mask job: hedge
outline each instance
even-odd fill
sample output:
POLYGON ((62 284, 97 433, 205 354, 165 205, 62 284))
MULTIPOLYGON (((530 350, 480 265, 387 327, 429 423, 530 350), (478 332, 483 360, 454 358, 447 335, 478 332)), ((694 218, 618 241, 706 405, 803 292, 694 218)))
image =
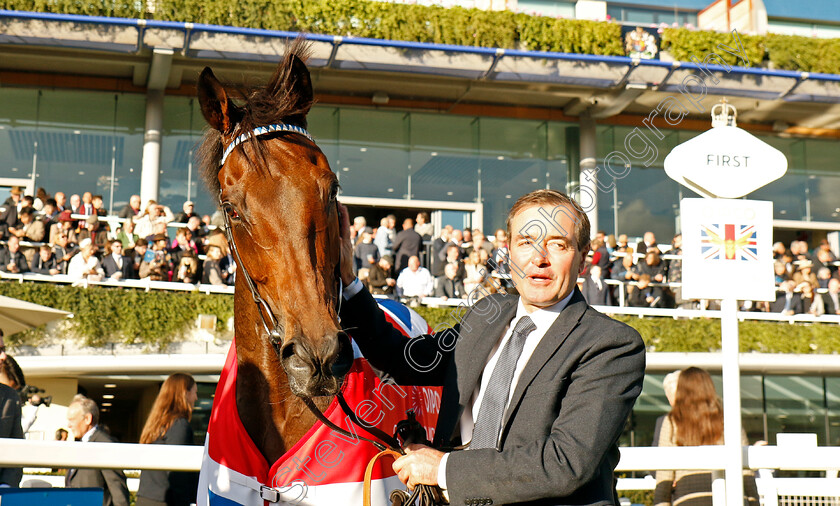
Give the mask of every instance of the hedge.
MULTIPOLYGON (((229 318, 233 316, 233 297, 229 295, 206 295, 193 292, 147 292, 131 289, 92 287, 86 289, 50 284, 1 282, 0 294, 72 312, 76 316, 68 321, 66 330, 70 336, 89 346, 97 346, 107 343, 144 343, 161 350, 178 339, 199 314, 217 314, 217 330, 223 330, 229 318)), ((739 324, 741 352, 755 351, 767 353, 826 354, 840 352, 840 326, 831 324, 794 324, 758 321, 746 321, 739 324)), ((667 352, 707 352, 720 350, 720 319, 675 320, 671 318, 640 318, 618 315, 614 317, 639 331, 650 351, 667 352)), ((437 308, 419 307, 415 309, 433 327, 445 322, 452 324, 456 321, 453 315, 454 308, 437 308)), ((46 336, 44 328, 40 328, 8 337, 11 345, 37 345, 43 343, 46 336)))
MULTIPOLYGON (((254 28, 296 31, 324 34, 471 46, 509 48, 603 55, 624 55, 621 27, 618 23, 565 19, 502 11, 496 11, 361 0, 215 0, 210 2, 195 0, 157 0, 153 2, 125 0, 0 0, 0 9, 176 21, 254 28)), ((768 59, 776 69, 837 73, 840 68, 840 39, 821 39, 781 35, 753 36, 741 35, 751 66, 763 66, 768 59)), ((662 49, 669 51, 676 60, 687 61, 692 54, 700 58, 712 51, 718 52, 730 64, 736 64, 737 57, 715 50, 720 42, 735 47, 731 34, 666 27, 662 34, 662 49)))

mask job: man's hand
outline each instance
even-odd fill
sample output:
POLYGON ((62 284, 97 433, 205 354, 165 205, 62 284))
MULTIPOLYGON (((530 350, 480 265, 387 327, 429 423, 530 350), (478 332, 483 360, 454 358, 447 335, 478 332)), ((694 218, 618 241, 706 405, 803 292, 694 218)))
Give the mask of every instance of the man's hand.
POLYGON ((405 449, 406 455, 397 459, 393 465, 393 469, 398 475, 401 481, 412 491, 418 484, 434 485, 438 485, 437 479, 440 462, 444 455, 444 453, 424 445, 412 444, 405 449))
POLYGON ((353 244, 350 235, 350 225, 348 212, 346 207, 340 203, 338 204, 341 244, 340 253, 341 257, 340 262, 340 272, 342 281, 346 287, 357 278, 353 273, 353 244))

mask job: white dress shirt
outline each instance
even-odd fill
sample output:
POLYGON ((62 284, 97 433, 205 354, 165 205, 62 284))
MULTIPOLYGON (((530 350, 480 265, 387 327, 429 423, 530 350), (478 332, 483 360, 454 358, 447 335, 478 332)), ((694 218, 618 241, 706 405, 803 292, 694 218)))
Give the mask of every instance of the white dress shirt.
MULTIPOLYGON (((503 347, 510 339, 516 324, 522 317, 529 316, 537 327, 527 337, 521 354, 516 364, 506 405, 510 402, 519 378, 537 346, 570 300, 574 292, 572 292, 562 300, 544 309, 538 309, 531 313, 527 312, 520 297, 516 314, 509 324, 501 339, 491 351, 490 357, 485 366, 479 384, 474 390, 469 403, 465 408, 459 421, 460 425, 461 440, 465 443, 471 440, 474 426, 475 415, 479 412, 482 400, 491 376, 503 347)), ((441 460, 438 471, 438 484, 443 490, 447 489, 445 469, 449 454, 447 452, 441 460)))
POLYGON ((89 441, 93 434, 97 429, 99 425, 96 425, 92 427, 82 436, 81 441, 84 442, 89 442, 89 441))
POLYGON ((409 268, 405 268, 399 275, 396 282, 397 287, 401 288, 405 297, 422 297, 431 295, 434 285, 434 281, 429 271, 423 267, 419 267, 417 271, 413 271, 409 268))

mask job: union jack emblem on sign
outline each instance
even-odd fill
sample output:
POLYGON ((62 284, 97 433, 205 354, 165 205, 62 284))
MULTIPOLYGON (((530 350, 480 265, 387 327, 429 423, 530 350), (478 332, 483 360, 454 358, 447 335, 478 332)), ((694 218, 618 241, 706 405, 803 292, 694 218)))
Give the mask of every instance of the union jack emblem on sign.
POLYGON ((704 260, 733 260, 758 261, 757 233, 754 225, 714 224, 712 225, 702 225, 701 230, 701 254, 704 260))

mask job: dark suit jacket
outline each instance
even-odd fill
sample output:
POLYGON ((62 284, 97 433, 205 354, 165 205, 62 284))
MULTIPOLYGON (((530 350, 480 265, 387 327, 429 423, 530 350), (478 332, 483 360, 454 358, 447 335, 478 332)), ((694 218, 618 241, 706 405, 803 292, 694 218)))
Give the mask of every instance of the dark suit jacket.
POLYGON ((448 244, 441 239, 443 238, 437 237, 432 243, 431 267, 430 270, 432 276, 436 277, 444 275, 444 270, 446 263, 446 256, 445 249, 448 244))
POLYGON ((116 262, 111 254, 104 256, 101 263, 103 269, 106 277, 110 277, 118 270, 122 272, 121 280, 134 279, 137 277, 135 273, 132 258, 124 255, 122 257, 122 268, 118 269, 116 262))
POLYGON ((29 266, 23 253, 19 250, 13 255, 8 248, 4 247, 0 249, 0 270, 7 272, 7 267, 10 263, 14 263, 18 268, 20 273, 29 272, 29 266))
MULTIPOLYGON (((592 309, 576 289, 569 303, 540 342, 518 380, 503 422, 499 448, 455 451, 449 455, 445 473, 451 504, 610 505, 618 503, 613 472, 619 458, 617 442, 643 384, 645 359, 643 342, 637 331, 592 309)), ((364 290, 343 303, 341 316, 344 328, 352 328, 352 335, 371 364, 399 384, 443 385, 443 393, 434 444, 449 445, 458 443, 458 421, 477 384, 491 352, 516 313, 518 296, 495 294, 477 301, 453 329, 409 340, 388 324, 372 297, 364 290)))
MULTIPOLYGON (((12 438, 23 439, 23 433, 21 425, 21 409, 20 398, 17 391, 6 385, 0 383, 0 438, 12 438)), ((12 487, 18 487, 22 477, 22 468, 0 468, 0 484, 6 484, 12 487)))
POLYGON ((440 281, 435 292, 435 297, 441 297, 445 296, 451 298, 466 298, 467 296, 463 281, 459 279, 452 280, 444 277, 440 281))
MULTIPOLYGON (((121 470, 105 469, 68 469, 65 479, 65 488, 102 488, 104 493, 103 506, 129 506, 129 492, 127 488, 125 475, 121 470)), ((90 442, 117 442, 112 437, 100 429, 96 429, 90 438, 90 442)))
POLYGON ((58 269, 58 265, 54 255, 50 257, 46 262, 41 257, 38 252, 32 259, 30 264, 30 268, 31 272, 39 274, 50 275, 50 269, 58 269))
POLYGON ((584 278, 582 286, 582 293, 588 304, 593 305, 612 305, 612 300, 610 286, 605 283, 605 278, 601 278, 601 288, 599 289, 596 283, 592 279, 590 275, 584 278))
MULTIPOLYGON (((777 292, 776 296, 776 300, 770 303, 770 312, 781 313, 784 309, 786 302, 786 296, 785 292, 777 292)), ((793 310, 794 314, 801 314, 805 312, 801 297, 799 293, 793 293, 790 308, 793 310)), ((823 297, 823 298, 825 302, 825 297, 823 297)))
POLYGON ((408 266, 409 257, 418 255, 422 247, 422 236, 412 229, 399 231, 396 236, 392 248, 396 256, 395 263, 396 267, 395 272, 399 272, 408 266))
MULTIPOLYGON (((825 314, 836 314, 836 311, 840 308, 836 307, 831 297, 830 293, 823 293, 819 295, 823 301, 825 314)), ((784 303, 782 303, 782 308, 784 307, 784 303)), ((840 293, 837 297, 840 298, 840 293)))

